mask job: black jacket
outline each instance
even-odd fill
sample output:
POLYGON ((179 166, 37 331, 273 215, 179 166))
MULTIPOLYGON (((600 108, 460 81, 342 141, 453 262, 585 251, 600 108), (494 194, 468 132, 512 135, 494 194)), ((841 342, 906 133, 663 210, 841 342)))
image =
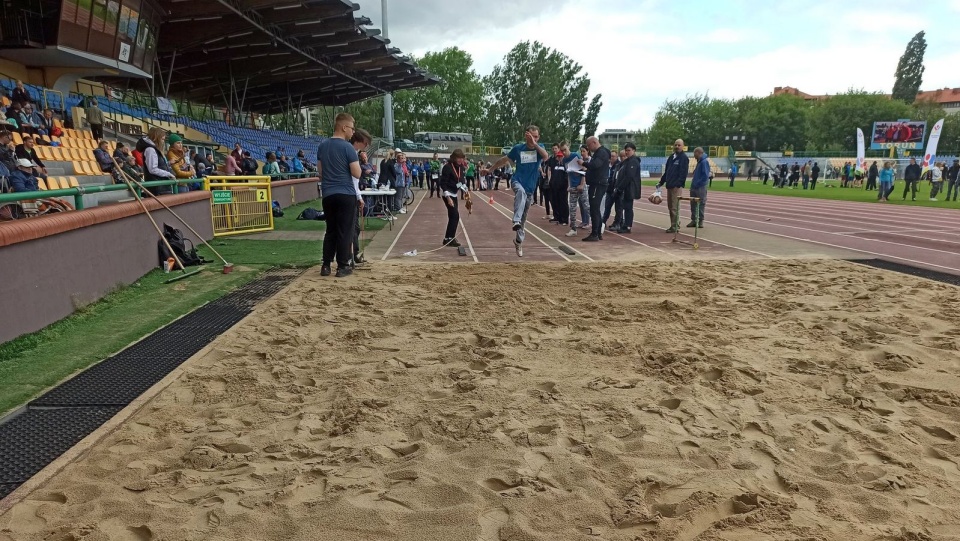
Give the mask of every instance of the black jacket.
POLYGON ((954 164, 948 169, 948 173, 947 178, 949 181, 953 182, 957 181, 960 176, 960 165, 954 164))
POLYGON ((459 190, 457 184, 462 182, 465 174, 465 167, 457 166, 451 162, 449 162, 442 167, 439 182, 440 189, 444 192, 449 192, 455 194, 457 194, 459 190))
POLYGON ((626 159, 621 163, 617 172, 616 183, 616 191, 622 193, 631 199, 635 200, 640 198, 641 188, 641 178, 640 159, 635 155, 626 159))
POLYGON ((919 164, 911 164, 906 167, 904 175, 904 179, 908 181, 912 181, 919 180, 921 175, 921 168, 919 164))
POLYGON ((46 167, 37 155, 36 148, 35 146, 32 150, 27 150, 24 144, 20 144, 15 147, 15 154, 18 159, 28 159, 32 161, 39 167, 46 167))
POLYGON ((549 175, 551 186, 562 188, 566 187, 568 180, 567 174, 562 162, 554 156, 544 162, 549 175))
POLYGON ((820 173, 820 169, 818 163, 815 162, 812 167, 811 170, 811 175, 813 179, 817 179, 818 178, 820 173))
POLYGON ((591 159, 586 165, 586 186, 606 186, 608 183, 609 173, 610 151, 601 145, 597 150, 592 153, 591 159))
POLYGON ((687 175, 689 171, 689 158, 686 153, 672 154, 668 159, 664 168, 664 172, 658 185, 661 186, 665 184, 668 189, 673 188, 685 188, 687 175))
POLYGON ((868 172, 868 180, 870 181, 874 181, 877 179, 879 174, 878 167, 876 164, 872 164, 869 169, 868 172))

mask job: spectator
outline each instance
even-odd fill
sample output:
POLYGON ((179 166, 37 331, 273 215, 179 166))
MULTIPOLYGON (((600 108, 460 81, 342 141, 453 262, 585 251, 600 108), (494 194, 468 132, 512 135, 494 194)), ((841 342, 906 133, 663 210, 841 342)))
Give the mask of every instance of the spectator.
POLYGON ((604 199, 609 181, 609 170, 611 158, 611 154, 609 150, 602 146, 597 137, 592 136, 587 139, 586 143, 591 155, 591 160, 587 163, 585 176, 588 192, 590 206, 592 230, 590 235, 580 240, 589 242, 602 240, 602 234, 604 230, 603 214, 604 206, 604 199))
MULTIPOLYGON (((670 227, 664 231, 667 233, 675 233, 679 231, 679 199, 685 186, 687 174, 689 167, 689 159, 683 150, 684 144, 683 139, 677 139, 674 145, 674 153, 670 155, 665 165, 663 174, 657 187, 666 185, 668 209, 671 221, 670 227)), ((786 177, 786 167, 784 164, 782 178, 786 177)))
POLYGON ((257 174, 257 161, 253 159, 249 151, 243 151, 243 158, 239 165, 240 165, 243 175, 249 176, 253 176, 257 174))
POLYGON ((25 136, 22 144, 16 146, 15 151, 17 159, 25 159, 34 163, 36 168, 34 174, 44 180, 47 178, 47 171, 45 166, 37 155, 35 148, 35 141, 33 137, 25 136))
POLYGON ((820 174, 820 168, 818 162, 814 161, 811 170, 811 180, 810 189, 814 191, 820 174))
POLYGON ((905 201, 908 191, 912 191, 912 200, 916 202, 916 196, 918 189, 919 180, 922 172, 920 167, 916 162, 916 158, 910 158, 910 164, 905 168, 904 178, 906 182, 902 198, 905 201))
POLYGON ((865 189, 868 191, 877 189, 877 180, 880 176, 880 169, 877 165, 877 162, 874 162, 870 165, 870 169, 867 170, 867 186, 865 189))
POLYGON ((11 172, 17 168, 17 158, 15 153, 15 149, 12 143, 12 133, 7 130, 0 130, 0 162, 11 172))
POLYGON ((41 128, 42 121, 33 109, 32 104, 26 104, 21 111, 19 119, 20 123, 21 133, 28 133, 37 136, 46 134, 41 128))
POLYGON ((130 177, 139 182, 143 182, 143 170, 137 165, 135 156, 130 155, 123 161, 122 170, 130 177))
POLYGON ((636 147, 633 142, 629 142, 624 145, 625 157, 620 166, 617 177, 615 193, 617 218, 614 220, 620 223, 620 228, 613 231, 622 234, 631 234, 634 217, 634 201, 640 198, 641 192, 641 163, 640 158, 636 156, 636 147))
POLYGON ((395 171, 394 167, 395 163, 395 151, 391 150, 387 154, 385 158, 379 163, 379 174, 378 184, 392 189, 395 179, 395 171))
POLYGON ((13 129, 19 131, 19 124, 15 117, 9 119, 6 115, 6 108, 0 108, 0 129, 4 129, 8 130, 13 129))
POLYGON ((135 159, 136 162, 139 167, 143 168, 145 167, 142 152, 136 148, 130 153, 135 159))
POLYGON ((109 152, 109 144, 106 140, 102 140, 99 144, 98 148, 94 150, 94 155, 96 160, 102 171, 108 173, 113 177, 114 183, 123 183, 123 179, 114 162, 112 157, 109 152))
POLYGON ((366 160, 366 155, 365 150, 372 140, 370 134, 364 130, 358 128, 354 133, 350 140, 352 146, 358 153, 358 159, 361 165, 361 174, 359 178, 356 177, 352 178, 357 199, 358 211, 354 216, 353 238, 351 243, 353 256, 351 262, 351 268, 355 268, 356 265, 366 263, 361 252, 360 235, 361 230, 360 225, 360 218, 363 213, 365 207, 365 203, 361 193, 364 173, 364 164, 366 160))
POLYGON ((458 195, 462 190, 469 199, 468 186, 464 185, 466 165, 466 159, 462 149, 456 149, 452 153, 448 162, 442 167, 439 182, 442 198, 447 208, 448 220, 442 245, 446 247, 460 247, 460 243, 456 240, 456 235, 460 221, 458 206, 458 195))
POLYGON ((563 155, 562 163, 567 181, 565 185, 564 193, 568 198, 568 212, 566 216, 569 222, 570 230, 566 233, 566 237, 575 237, 577 233, 577 210, 580 210, 582 223, 581 228, 589 221, 590 212, 589 207, 589 201, 583 180, 583 175, 579 172, 582 168, 582 156, 577 153, 571 153, 569 144, 565 143, 560 147, 563 155))
POLYGON ((208 163, 203 154, 199 152, 193 152, 193 165, 198 177, 201 178, 213 173, 213 169, 212 164, 208 163))
POLYGON ((292 157, 291 164, 291 172, 295 173, 300 174, 306 173, 306 169, 302 160, 304 159, 304 153, 301 149, 293 159, 292 157))
POLYGON ((277 161, 276 156, 274 152, 267 152, 266 157, 266 161, 262 168, 262 174, 271 177, 271 180, 277 180, 280 176, 280 172, 277 161))
MULTIPOLYGON (((147 135, 139 140, 136 148, 143 155, 144 169, 144 179, 148 181, 171 180, 177 177, 169 171, 169 167, 163 151, 166 133, 162 128, 154 127, 149 130, 147 135)), ((155 195, 172 192, 169 187, 156 187, 147 189, 155 195)))
POLYGON ((172 133, 167 137, 167 142, 169 146, 167 153, 168 166, 178 179, 188 179, 197 178, 196 172, 191 164, 187 161, 186 152, 183 146, 181 136, 172 133))
POLYGON ((287 162, 285 156, 279 156, 277 163, 279 169, 281 174, 285 174, 290 173, 291 169, 290 165, 287 162))
POLYGON ((690 199, 697 198, 698 201, 691 200, 691 221, 686 227, 702 228, 707 197, 709 177, 711 168, 710 163, 702 148, 698 147, 694 150, 694 156, 697 162, 694 171, 693 177, 690 188, 690 199))
POLYGON ((230 155, 233 157, 237 164, 241 163, 243 159, 244 153, 239 142, 236 142, 233 150, 230 155))
POLYGON ((118 142, 116 147, 113 153, 113 157, 116 158, 118 163, 123 164, 126 160, 129 155, 129 149, 123 142, 118 142))
POLYGON ((935 162, 931 168, 931 190, 929 200, 932 201, 937 201, 937 196, 942 189, 943 181, 943 173, 942 164, 939 162, 935 162))
POLYGON ((406 214, 406 210, 404 206, 406 191, 410 186, 412 182, 411 178, 410 167, 404 152, 397 153, 397 166, 395 166, 397 179, 395 188, 397 192, 395 195, 394 203, 395 211, 401 214, 406 214))
POLYGON ((102 127, 103 123, 103 112, 99 109, 97 100, 93 98, 88 100, 88 105, 85 109, 85 114, 88 124, 89 122, 94 139, 98 141, 103 139, 103 131, 102 127))
POLYGON ((953 201, 957 201, 960 190, 960 160, 954 160, 953 165, 948 169, 947 178, 949 182, 945 201, 951 200, 951 192, 953 196, 953 201))
POLYGON ((53 111, 48 108, 43 111, 43 113, 40 117, 40 128, 41 132, 49 136, 58 136, 63 135, 59 128, 54 123, 53 111))
POLYGON ((884 163, 883 168, 879 173, 880 188, 879 189, 878 199, 884 202, 888 201, 889 196, 893 189, 894 176, 894 172, 892 167, 893 163, 888 161, 884 163))
POLYGON ((35 164, 28 159, 18 159, 16 168, 10 171, 10 181, 14 192, 34 192, 39 190, 39 186, 38 181, 34 173, 36 169, 35 164))
POLYGON ((12 92, 11 99, 14 102, 26 104, 27 103, 32 103, 35 101, 33 99, 25 88, 23 82, 17 79, 16 85, 12 92))
POLYGON ((351 256, 352 230, 358 207, 363 203, 357 200, 356 193, 352 178, 358 178, 362 175, 358 154, 349 141, 356 131, 354 118, 346 113, 341 113, 336 116, 333 136, 321 143, 318 149, 318 172, 321 178, 323 210, 326 216, 326 230, 323 246, 321 276, 330 276, 332 260, 336 258, 338 266, 336 277, 346 277, 353 273, 350 266, 351 256))
POLYGON ((226 175, 241 175, 242 171, 232 153, 227 155, 225 161, 225 171, 226 175))

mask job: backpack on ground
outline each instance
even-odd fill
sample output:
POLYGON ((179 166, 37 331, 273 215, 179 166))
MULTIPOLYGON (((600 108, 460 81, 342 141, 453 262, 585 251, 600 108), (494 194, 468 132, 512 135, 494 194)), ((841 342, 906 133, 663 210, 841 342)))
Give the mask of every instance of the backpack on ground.
POLYGON ((325 214, 313 208, 305 208, 298 217, 297 220, 325 220, 325 214))
POLYGON ((284 213, 278 201, 274 200, 272 203, 272 214, 274 218, 284 217, 284 213))
POLYGON ((181 261, 184 267, 201 265, 207 263, 203 258, 199 256, 192 242, 184 237, 182 231, 164 223, 163 228, 164 236, 175 254, 171 254, 162 240, 158 240, 158 250, 160 265, 164 265, 168 259, 174 255, 181 261), (186 247, 189 243, 189 249, 186 247))

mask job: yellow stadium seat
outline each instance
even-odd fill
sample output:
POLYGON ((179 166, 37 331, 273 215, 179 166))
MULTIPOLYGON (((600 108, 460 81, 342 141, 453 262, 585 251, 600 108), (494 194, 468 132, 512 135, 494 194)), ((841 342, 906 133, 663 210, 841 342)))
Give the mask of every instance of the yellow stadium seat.
POLYGON ((81 131, 81 138, 88 140, 93 140, 93 136, 92 131, 88 130, 85 130, 81 131))
POLYGON ((39 189, 40 190, 46 191, 47 187, 43 179, 38 178, 37 181, 39 189))
POLYGON ((62 124, 60 120, 55 118, 53 122, 54 122, 54 126, 58 127, 63 128, 62 124))
POLYGON ((67 178, 67 183, 68 181, 70 187, 79 187, 79 183, 77 178, 74 176, 70 176, 68 177, 67 178))
POLYGON ((40 138, 48 143, 50 142, 50 140, 49 136, 45 135, 41 135, 40 138))
POLYGON ((89 174, 85 169, 85 162, 77 161, 72 162, 73 168, 76 174, 79 175, 85 176, 89 174))
POLYGON ((48 189, 53 190, 60 189, 59 183, 57 177, 48 177, 46 181, 48 189))
POLYGON ((22 144, 22 138, 21 136, 18 132, 14 131, 12 132, 13 138, 13 142, 16 144, 22 144))
POLYGON ((57 161, 65 161, 62 152, 64 151, 58 147, 49 147, 49 152, 52 160, 57 161))
POLYGON ((48 160, 52 159, 47 152, 47 147, 38 144, 35 148, 38 157, 42 160, 48 160))
POLYGON ((88 167, 92 175, 100 175, 105 174, 98 163, 94 161, 95 162, 88 162, 88 167))

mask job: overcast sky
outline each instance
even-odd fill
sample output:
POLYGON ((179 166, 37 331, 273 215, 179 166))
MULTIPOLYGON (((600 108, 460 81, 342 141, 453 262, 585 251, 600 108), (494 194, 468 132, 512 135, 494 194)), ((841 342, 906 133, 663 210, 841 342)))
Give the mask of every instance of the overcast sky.
MULTIPOLYGON (((889 93, 892 89, 897 62, 911 36, 925 29, 927 41, 923 90, 960 86, 960 0, 928 0, 906 3, 901 0, 774 0, 690 0, 684 3, 647 0, 608 0, 603 2, 523 0, 485 0, 477 3, 458 0, 389 0, 389 33, 393 46, 416 55, 457 45, 472 54, 478 74, 486 76, 518 41, 537 40, 568 55, 584 67, 592 82, 591 92, 604 94, 599 128, 648 128, 657 109, 664 101, 699 92, 726 98, 770 95, 775 86, 792 86, 813 94, 840 93, 852 87, 889 93)), ((378 29, 382 20, 379 0, 355 0, 378 29)))

